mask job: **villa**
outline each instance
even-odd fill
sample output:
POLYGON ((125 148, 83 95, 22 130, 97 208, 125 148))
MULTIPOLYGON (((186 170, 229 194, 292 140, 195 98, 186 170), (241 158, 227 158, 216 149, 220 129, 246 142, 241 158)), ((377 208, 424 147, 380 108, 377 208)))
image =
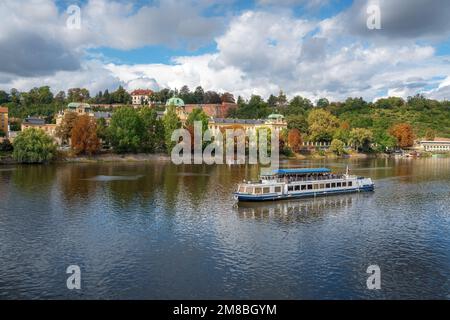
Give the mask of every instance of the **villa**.
POLYGON ((137 89, 139 90, 134 90, 131 94, 132 100, 132 104, 135 106, 146 104, 151 104, 150 99, 150 98, 153 94, 153 91, 151 90, 137 89))
POLYGON ((441 153, 450 152, 450 139, 444 138, 437 138, 433 141, 421 141, 420 144, 421 148, 426 151, 430 152, 434 152, 441 153))

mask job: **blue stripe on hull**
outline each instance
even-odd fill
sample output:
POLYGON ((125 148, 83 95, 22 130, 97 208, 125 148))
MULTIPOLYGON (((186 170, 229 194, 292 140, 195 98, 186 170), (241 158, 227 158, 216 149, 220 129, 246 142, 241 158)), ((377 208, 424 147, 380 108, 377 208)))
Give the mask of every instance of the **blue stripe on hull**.
POLYGON ((254 202, 271 201, 292 199, 307 198, 319 196, 334 195, 339 194, 361 192, 370 192, 374 191, 374 186, 365 186, 365 187, 349 189, 337 190, 326 191, 314 192, 303 193, 299 194, 281 195, 254 196, 235 194, 238 201, 249 202, 254 202))

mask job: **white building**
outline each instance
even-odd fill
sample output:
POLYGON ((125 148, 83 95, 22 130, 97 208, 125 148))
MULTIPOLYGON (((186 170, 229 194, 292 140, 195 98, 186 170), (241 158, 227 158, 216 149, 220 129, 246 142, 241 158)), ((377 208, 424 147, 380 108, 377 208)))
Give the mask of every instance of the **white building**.
POLYGON ((151 90, 147 90, 140 89, 136 90, 131 93, 132 99, 132 104, 136 106, 146 104, 151 104, 150 99, 150 98, 153 94, 153 91, 151 90))
POLYGON ((434 152, 441 152, 445 153, 446 152, 450 152, 450 139, 444 139, 438 138, 437 140, 433 141, 421 141, 420 144, 425 151, 434 152))

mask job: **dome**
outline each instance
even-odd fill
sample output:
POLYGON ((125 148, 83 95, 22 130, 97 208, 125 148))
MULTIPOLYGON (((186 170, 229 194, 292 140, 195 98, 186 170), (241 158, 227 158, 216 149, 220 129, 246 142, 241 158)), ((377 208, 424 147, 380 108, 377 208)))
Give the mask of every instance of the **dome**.
POLYGON ((284 116, 280 114, 272 114, 268 116, 268 119, 278 120, 280 119, 284 119, 284 116))
POLYGON ((185 105, 184 101, 180 98, 176 97, 172 97, 167 101, 166 106, 175 105, 173 106, 180 107, 184 107, 185 105))

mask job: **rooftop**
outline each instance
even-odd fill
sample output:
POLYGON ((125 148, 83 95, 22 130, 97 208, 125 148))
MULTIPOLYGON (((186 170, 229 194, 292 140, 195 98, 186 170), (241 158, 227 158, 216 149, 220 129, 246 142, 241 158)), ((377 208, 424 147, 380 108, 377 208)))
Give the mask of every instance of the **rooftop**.
POLYGON ((138 90, 134 90, 131 94, 132 95, 152 95, 153 93, 153 91, 152 90, 140 89, 136 89, 138 90))
POLYGON ((45 125, 45 120, 40 118, 29 117, 25 119, 24 120, 24 124, 33 125, 45 125))
POLYGON ((265 120, 246 119, 239 119, 221 118, 213 118, 213 121, 216 123, 227 124, 265 124, 265 120))
POLYGON ((298 168, 300 169, 280 169, 273 171, 273 174, 277 175, 281 175, 300 174, 311 174, 326 173, 330 173, 331 171, 330 169, 326 168, 302 168, 304 169, 298 168))

